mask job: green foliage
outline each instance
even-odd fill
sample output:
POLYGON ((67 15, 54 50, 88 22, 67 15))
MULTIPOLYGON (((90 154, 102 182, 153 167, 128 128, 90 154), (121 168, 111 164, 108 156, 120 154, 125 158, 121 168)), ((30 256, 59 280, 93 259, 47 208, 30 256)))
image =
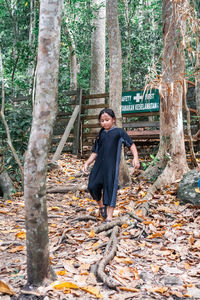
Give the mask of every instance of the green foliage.
POLYGON ((128 69, 130 66, 130 89, 139 89, 144 88, 145 82, 145 77, 152 65, 157 65, 157 72, 161 71, 162 36, 162 2, 159 0, 152 0, 148 1, 148 5, 146 5, 146 1, 127 1, 128 5, 128 11, 126 14, 125 2, 120 0, 119 11, 119 18, 122 40, 121 38, 122 47, 123 69, 123 89, 127 89, 128 77, 128 69))
MULTIPOLYGON (((23 165, 24 159, 24 154, 27 148, 30 133, 32 117, 32 111, 30 103, 24 103, 15 105, 11 102, 7 102, 5 108, 5 117, 7 121, 9 128, 12 142, 15 149, 23 165)), ((14 159, 10 148, 7 142, 7 137, 4 126, 0 121, 0 139, 2 142, 4 157, 5 166, 13 180, 17 181, 21 181, 21 176, 17 165, 14 159)))
POLYGON ((142 162, 142 166, 145 171, 152 163, 153 166, 157 164, 160 160, 152 154, 150 156, 151 160, 146 163, 147 162, 142 162))

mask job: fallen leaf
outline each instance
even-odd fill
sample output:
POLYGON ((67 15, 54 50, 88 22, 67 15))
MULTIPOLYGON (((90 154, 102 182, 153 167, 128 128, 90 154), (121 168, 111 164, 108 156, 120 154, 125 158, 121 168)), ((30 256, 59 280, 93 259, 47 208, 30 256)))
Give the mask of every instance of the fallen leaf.
POLYGON ((133 268, 134 277, 136 277, 133 279, 137 280, 141 279, 140 278, 138 271, 136 268, 133 268))
POLYGON ((200 248, 200 239, 198 240, 194 243, 193 248, 200 248))
POLYGON ((166 287, 158 287, 151 289, 151 292, 155 292, 158 293, 163 294, 169 289, 166 287))
POLYGON ((61 289, 66 288, 75 289, 79 289, 79 287, 75 284, 71 282, 61 282, 63 283, 53 284, 52 283, 53 288, 60 290, 61 289))
POLYGON ((140 290, 139 289, 128 287, 122 286, 118 288, 123 291, 135 292, 139 292, 140 290))
POLYGON ((89 234, 88 237, 89 238, 93 238, 95 235, 95 233, 93 229, 92 229, 89 234))
POLYGON ((159 266, 155 265, 151 265, 151 270, 152 268, 153 273, 158 273, 158 272, 160 268, 159 266))
POLYGON ((152 238, 162 237, 165 232, 156 232, 151 235, 147 236, 148 239, 154 239, 152 238))
POLYGON ((60 207, 54 206, 55 207, 50 207, 50 210, 56 210, 54 211, 59 210, 60 210, 60 207))
POLYGON ((7 251, 10 253, 15 253, 21 251, 22 251, 26 248, 23 246, 18 246, 13 248, 7 251))
POLYGON ((126 224, 124 224, 120 227, 124 228, 127 228, 129 225, 125 223, 126 224))
POLYGON ((57 271, 56 274, 62 276, 66 274, 68 272, 65 270, 59 270, 61 271, 57 271))
POLYGON ((104 298, 103 297, 99 292, 99 290, 95 287, 91 286, 87 286, 85 287, 81 287, 81 291, 82 290, 91 294, 100 299, 104 298))
POLYGON ((26 233, 23 231, 19 232, 14 236, 20 239, 25 239, 26 237, 26 233))
POLYGON ((12 291, 8 285, 2 281, 0 279, 0 293, 12 295, 16 295, 14 291, 12 291))

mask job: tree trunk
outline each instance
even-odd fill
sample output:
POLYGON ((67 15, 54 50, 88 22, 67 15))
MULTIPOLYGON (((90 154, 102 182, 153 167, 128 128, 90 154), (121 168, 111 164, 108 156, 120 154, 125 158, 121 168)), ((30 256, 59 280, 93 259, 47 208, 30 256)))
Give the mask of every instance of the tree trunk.
MULTIPOLYGON (((200 40, 198 40, 197 45, 197 56, 196 65, 196 69, 195 84, 195 88, 196 104, 196 108, 198 112, 198 116, 200 116, 200 44, 200 40)), ((199 3, 197 8, 198 12, 198 18, 200 21, 200 5, 199 3)), ((200 126, 200 117, 198 119, 200 126)), ((200 33, 199 31, 198 38, 200 33)))
POLYGON ((15 189, 12 181, 9 176, 4 167, 4 161, 2 148, 0 146, 0 196, 2 196, 4 200, 5 199, 11 199, 11 193, 16 190, 15 189))
MULTIPOLYGON (((184 87, 185 57, 182 43, 179 42, 181 38, 180 33, 185 26, 184 20, 179 12, 177 3, 174 1, 163 0, 163 36, 164 40, 163 61, 163 75, 160 89, 161 91, 160 116, 160 146, 155 160, 145 172, 144 176, 148 178, 152 178, 159 175, 159 176, 152 187, 147 193, 146 198, 150 198, 155 191, 155 190, 172 183, 181 178, 184 173, 188 171, 188 164, 187 166, 183 129, 182 106, 184 87)), ((184 7, 184 0, 181 1, 184 7)))
MULTIPOLYGON (((110 108, 112 108, 115 113, 117 121, 117 126, 122 128, 122 115, 121 108, 122 86, 122 67, 121 50, 121 46, 120 33, 118 19, 118 0, 107 0, 106 12, 108 37, 109 47, 109 52, 110 64, 109 71, 110 69, 109 76, 109 104, 110 108)), ((124 157, 124 150, 122 152, 119 175, 119 182, 120 186, 124 186, 126 184, 130 182, 130 177, 126 163, 124 157)))
POLYGON ((74 40, 72 34, 68 28, 66 27, 65 26, 65 31, 68 37, 69 48, 70 62, 70 89, 72 90, 76 90, 77 88, 77 63, 76 48, 74 40))
POLYGON ((109 101, 110 107, 114 110, 117 120, 117 126, 122 127, 121 99, 122 93, 122 70, 121 47, 121 43, 119 26, 118 19, 118 0, 108 0, 107 3, 106 13, 107 15, 107 29, 108 33, 109 51, 110 64, 109 67, 109 101))
MULTIPOLYGON (((92 4, 94 9, 96 10, 93 21, 93 27, 91 42, 91 69, 90 90, 90 94, 105 93, 105 52, 106 48, 105 43, 105 37, 106 15, 106 0, 93 0, 92 4)), ((97 104, 104 103, 105 100, 102 98, 94 99, 89 102, 92 104, 97 104)), ((90 109, 89 112, 90 115, 98 115, 101 109, 90 109)), ((90 120, 89 123, 97 123, 97 120, 90 120)), ((94 132, 97 130, 93 129, 91 130, 94 132)))
POLYGON ((34 31, 36 23, 36 0, 31 0, 30 3, 30 19, 29 36, 29 46, 33 46, 32 45, 35 41, 35 35, 34 31))
POLYGON ((25 208, 26 216, 27 250, 27 266, 28 284, 37 285, 41 285, 45 278, 50 276, 48 229, 46 201, 46 181, 47 161, 51 138, 53 130, 53 124, 56 116, 59 60, 60 30, 61 23, 62 1, 57 1, 41 0, 40 5, 39 43, 38 54, 37 76, 36 97, 33 114, 33 119, 31 133, 25 161, 24 171, 25 175, 24 186, 25 208))

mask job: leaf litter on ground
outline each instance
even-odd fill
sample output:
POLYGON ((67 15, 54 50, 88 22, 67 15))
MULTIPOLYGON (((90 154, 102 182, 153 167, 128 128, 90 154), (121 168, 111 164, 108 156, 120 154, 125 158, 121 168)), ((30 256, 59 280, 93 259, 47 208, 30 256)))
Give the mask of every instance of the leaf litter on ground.
MULTIPOLYGON (((200 262, 199 258, 200 250, 200 211, 189 204, 181 206, 176 196, 177 184, 167 187, 155 195, 149 203, 150 207, 147 216, 143 216, 140 206, 144 202, 143 198, 150 183, 138 180, 135 176, 132 185, 119 190, 117 204, 114 215, 114 221, 121 220, 122 217, 126 217, 124 223, 120 223, 117 239, 117 248, 113 259, 105 266, 105 274, 116 283, 116 289, 111 289, 95 275, 95 268, 102 260, 112 232, 112 227, 107 230, 99 231, 103 221, 100 216, 97 205, 91 198, 86 188, 88 177, 82 174, 83 160, 71 155, 63 155, 58 163, 58 168, 48 172, 47 192, 50 252, 50 261, 57 274, 57 281, 53 283, 48 283, 35 291, 36 295, 44 295, 49 299, 132 299, 200 299, 200 262), (50 192, 60 187, 62 192, 50 192)), ((21 194, 16 194, 12 200, 1 201, 0 206, 0 295, 6 299, 14 299, 23 291, 23 287, 26 283, 26 264, 24 200, 21 194)))

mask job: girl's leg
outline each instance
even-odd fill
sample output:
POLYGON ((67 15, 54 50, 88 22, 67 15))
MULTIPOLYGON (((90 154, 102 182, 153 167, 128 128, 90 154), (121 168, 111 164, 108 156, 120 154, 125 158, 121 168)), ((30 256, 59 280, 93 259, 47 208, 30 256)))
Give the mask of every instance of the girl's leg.
POLYGON ((97 201, 99 208, 100 215, 105 219, 107 218, 107 205, 106 207, 103 203, 103 200, 102 199, 99 201, 97 201))
POLYGON ((114 209, 114 207, 108 206, 107 207, 107 219, 105 220, 109 221, 113 221, 112 220, 114 209))

